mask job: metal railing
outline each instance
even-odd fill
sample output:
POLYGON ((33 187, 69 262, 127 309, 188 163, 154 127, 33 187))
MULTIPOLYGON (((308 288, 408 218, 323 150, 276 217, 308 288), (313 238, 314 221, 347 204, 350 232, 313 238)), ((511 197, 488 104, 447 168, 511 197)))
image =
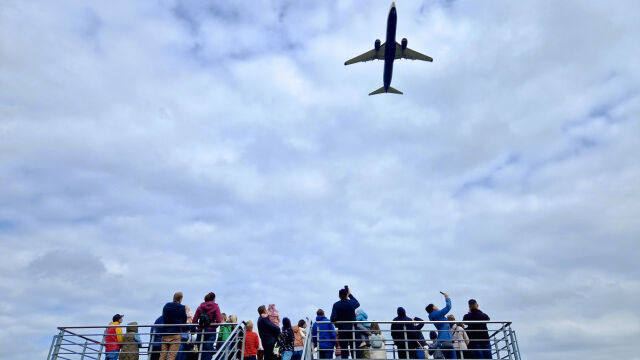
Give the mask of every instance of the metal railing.
POLYGON ((362 321, 334 322, 320 321, 315 323, 318 327, 316 337, 305 345, 304 360, 320 359, 322 350, 324 358, 338 358, 346 356, 353 359, 413 359, 446 358, 469 359, 482 359, 486 358, 512 360, 521 360, 516 334, 511 326, 511 322, 501 321, 467 321, 463 322, 459 321, 362 321), (331 326, 335 326, 336 339, 327 339, 327 333, 332 333, 331 326), (474 327, 484 325, 488 329, 468 329, 468 324, 474 327), (430 340, 430 331, 435 331, 439 338, 430 340), (371 324, 377 324, 380 331, 371 331, 371 324), (326 345, 320 349, 317 337, 326 345), (434 325, 447 325, 438 331, 434 325), (451 330, 452 324, 457 324, 455 330, 451 330), (341 354, 337 355, 338 347, 341 354), (326 347, 330 343, 333 347, 326 347), (330 329, 319 329, 322 327, 330 329))
POLYGON ((118 355, 131 354, 137 355, 142 359, 158 359, 161 352, 176 353, 176 360, 231 360, 242 345, 242 325, 235 323, 226 323, 222 324, 209 324, 217 327, 215 336, 204 330, 198 329, 197 324, 172 325, 168 324, 138 325, 78 326, 58 327, 59 333, 53 337, 47 359, 52 360, 104 360, 111 352, 112 348, 117 347, 118 355), (107 340, 107 331, 111 328, 122 328, 122 333, 115 336, 122 336, 122 341, 114 343, 107 340), (220 339, 221 330, 220 326, 231 326, 225 340, 220 339), (163 329, 169 327, 180 327, 180 332, 168 332, 163 329), (127 327, 136 328, 134 332, 127 332, 127 327))

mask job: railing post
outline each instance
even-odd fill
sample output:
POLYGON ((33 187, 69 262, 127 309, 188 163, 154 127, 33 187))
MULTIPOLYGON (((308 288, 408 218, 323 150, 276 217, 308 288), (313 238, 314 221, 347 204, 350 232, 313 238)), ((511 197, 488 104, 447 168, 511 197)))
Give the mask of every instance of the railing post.
POLYGON ((403 332, 404 341, 403 346, 405 351, 406 359, 410 359, 409 352, 409 348, 407 340, 407 328, 405 323, 403 326, 404 331, 403 332))
POLYGON ((88 341, 85 340, 85 341, 81 355, 81 358, 79 359, 84 360, 85 358, 85 356, 88 344, 88 341))
POLYGON ((515 337, 514 331, 509 327, 509 334, 511 341, 512 351, 514 355, 515 360, 520 360, 519 352, 517 346, 517 341, 515 337))
POLYGON ((100 360, 104 351, 103 352, 105 344, 106 329, 103 336, 103 339, 100 344, 99 352, 98 352, 96 360, 100 360))
POLYGON ((64 335, 64 330, 60 330, 60 332, 56 337, 55 342, 53 346, 52 353, 50 359, 53 360, 57 360, 60 350, 61 345, 64 335))
POLYGON ((509 360, 513 360, 512 352, 510 347, 509 338, 507 335, 507 331, 506 328, 503 328, 503 336, 505 340, 505 346, 509 360))
POLYGON ((198 360, 201 360, 204 349, 204 335, 205 331, 204 327, 201 331, 200 338, 200 345, 198 351, 198 360))

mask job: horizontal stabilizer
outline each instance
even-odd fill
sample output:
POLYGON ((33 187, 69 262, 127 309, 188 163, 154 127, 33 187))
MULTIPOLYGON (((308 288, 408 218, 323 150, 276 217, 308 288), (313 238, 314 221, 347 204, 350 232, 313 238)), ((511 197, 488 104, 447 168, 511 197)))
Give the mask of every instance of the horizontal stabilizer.
POLYGON ((385 90, 384 86, 368 94, 370 95, 374 95, 383 93, 387 93, 403 94, 402 92, 390 86, 388 90, 385 90))

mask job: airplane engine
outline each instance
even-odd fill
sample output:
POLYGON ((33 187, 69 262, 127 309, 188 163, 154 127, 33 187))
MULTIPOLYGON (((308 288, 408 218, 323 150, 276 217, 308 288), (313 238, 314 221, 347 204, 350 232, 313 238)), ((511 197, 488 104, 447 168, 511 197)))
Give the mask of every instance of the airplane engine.
POLYGON ((407 48, 408 40, 405 38, 404 37, 401 41, 401 45, 403 51, 404 50, 407 48))
POLYGON ((380 39, 376 39, 374 45, 375 50, 376 52, 380 50, 381 44, 381 43, 380 39))

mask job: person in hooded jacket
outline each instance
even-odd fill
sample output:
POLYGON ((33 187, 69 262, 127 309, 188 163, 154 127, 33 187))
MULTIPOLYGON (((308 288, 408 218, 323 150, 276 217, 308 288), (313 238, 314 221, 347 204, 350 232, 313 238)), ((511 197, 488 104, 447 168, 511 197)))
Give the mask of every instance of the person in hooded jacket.
POLYGON ((391 327, 391 334, 398 351, 398 357, 401 359, 412 359, 416 358, 416 350, 419 346, 418 341, 418 332, 413 322, 414 320, 406 315, 406 310, 402 307, 398 307, 397 312, 398 316, 393 319, 394 322, 391 327), (406 321, 409 323, 394 323, 397 321, 406 321))
POLYGON ((139 348, 142 347, 140 335, 138 333, 138 326, 137 322, 131 322, 127 324, 126 333, 123 337, 123 342, 121 348, 121 352, 119 360, 139 360, 139 348))
MULTIPOLYGON (((333 305, 331 316, 330 315, 331 322, 354 321, 356 318, 355 311, 360 305, 360 304, 347 287, 339 290, 339 296, 340 300, 333 305)), ((341 359, 348 359, 351 352, 351 358, 356 358, 357 345, 355 343, 354 332, 354 328, 353 324, 346 324, 338 324, 338 336, 341 355, 341 359)))
POLYGON ((216 332, 218 325, 215 325, 222 323, 222 315, 219 307, 215 302, 215 294, 211 292, 204 296, 204 302, 200 304, 195 313, 192 322, 197 325, 201 316, 205 314, 209 321, 209 325, 204 328, 198 326, 198 334, 196 343, 200 344, 200 350, 202 353, 201 360, 211 360, 213 356, 213 351, 216 340, 216 332))
POLYGON ((317 314, 316 321, 313 325, 312 330, 312 338, 314 346, 318 348, 319 355, 319 359, 333 359, 334 349, 336 342, 336 333, 334 325, 330 323, 326 323, 318 324, 318 322, 329 322, 329 319, 326 317, 323 309, 318 309, 317 314))
POLYGON ((282 360, 291 360, 293 355, 295 339, 295 336, 292 329, 291 322, 286 316, 282 320, 282 331, 279 336, 277 341, 279 347, 282 360))
MULTIPOLYGON (((367 346, 367 340, 369 340, 371 323, 357 323, 355 326, 357 331, 356 332, 357 346, 360 348, 367 346)), ((355 310, 356 317, 356 321, 368 321, 368 316, 361 307, 355 310)))

